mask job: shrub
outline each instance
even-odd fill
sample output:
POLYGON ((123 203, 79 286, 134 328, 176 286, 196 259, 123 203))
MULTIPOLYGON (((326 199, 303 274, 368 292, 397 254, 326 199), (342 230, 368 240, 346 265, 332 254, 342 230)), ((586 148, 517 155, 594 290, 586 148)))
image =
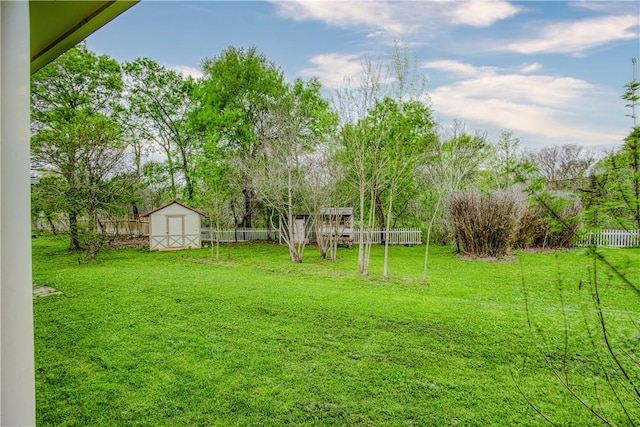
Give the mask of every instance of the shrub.
POLYGON ((514 243, 519 227, 524 205, 520 195, 512 191, 498 191, 490 194, 481 194, 474 192, 453 194, 448 200, 448 211, 452 221, 456 243, 461 246, 466 254, 479 257, 498 257, 507 255, 514 243))
POLYGON ((523 211, 514 245, 518 248, 528 248, 532 247, 545 248, 568 248, 573 247, 576 235, 580 225, 579 217, 582 209, 579 200, 558 194, 547 194, 538 198, 523 211))
POLYGON ((518 229, 514 241, 514 248, 518 248, 520 249, 544 246, 547 238, 548 229, 548 225, 542 214, 542 209, 529 206, 524 210, 521 216, 518 229))

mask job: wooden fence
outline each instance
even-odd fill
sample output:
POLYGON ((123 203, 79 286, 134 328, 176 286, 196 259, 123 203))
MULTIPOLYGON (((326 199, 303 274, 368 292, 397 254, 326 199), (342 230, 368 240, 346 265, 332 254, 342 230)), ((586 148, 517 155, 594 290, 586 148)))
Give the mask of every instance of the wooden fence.
POLYGON ((139 218, 141 219, 121 220, 101 220, 99 223, 102 232, 109 235, 117 235, 136 236, 140 237, 149 235, 149 218, 139 218))
MULTIPOLYGON (((241 228, 233 230, 217 230, 209 228, 201 228, 201 240, 204 242, 235 242, 261 240, 279 241, 279 235, 277 229, 256 228, 250 229, 241 228)), ((408 229, 393 229, 388 232, 389 245, 410 245, 421 244, 421 229, 417 228, 410 228, 408 229)), ((380 244, 384 242, 385 233, 379 230, 369 230, 364 233, 364 237, 368 236, 372 244, 380 244)), ((363 241, 359 230, 355 230, 353 239, 353 243, 357 244, 363 241)), ((315 238, 312 232, 309 238, 309 242, 315 242, 315 238)))
POLYGON ((278 240, 278 229, 256 228, 242 228, 222 230, 218 230, 203 227, 201 230, 201 240, 204 242, 233 242, 256 241, 263 240, 261 241, 278 240))
POLYGON ((615 247, 615 248, 628 247, 640 247, 640 230, 598 230, 584 233, 578 240, 577 246, 581 247, 590 246, 615 247))

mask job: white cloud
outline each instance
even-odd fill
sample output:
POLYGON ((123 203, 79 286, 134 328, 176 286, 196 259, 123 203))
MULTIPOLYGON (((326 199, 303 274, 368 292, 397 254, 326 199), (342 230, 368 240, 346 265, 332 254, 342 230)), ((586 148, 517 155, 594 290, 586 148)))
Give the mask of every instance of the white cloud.
MULTIPOLYGON (((444 71, 460 69, 465 71, 465 77, 451 84, 435 88, 430 94, 435 111, 451 117, 504 129, 507 128, 539 138, 548 138, 556 141, 575 142, 584 145, 596 145, 615 144, 621 137, 614 132, 605 132, 589 120, 590 111, 584 110, 594 103, 587 102, 589 96, 596 92, 596 88, 587 82, 576 78, 541 75, 528 75, 509 72, 489 67, 478 67, 454 61, 433 61, 428 68, 436 68, 444 71)), ((521 72, 538 69, 542 66, 536 63, 520 67, 521 72)))
POLYGON ((427 35, 434 35, 443 24, 482 27, 488 27, 498 21, 515 15, 521 9, 503 0, 445 1, 301 1, 278 1, 274 2, 280 16, 297 21, 317 20, 336 27, 362 29, 366 30, 369 37, 384 37, 396 38, 420 34, 421 38, 427 35))
POLYGON ((199 69, 184 65, 176 64, 168 64, 164 66, 167 67, 166 68, 177 72, 181 74, 185 77, 191 77, 195 79, 199 79, 199 78, 203 77, 203 73, 199 69))
POLYGON ((514 51, 525 54, 544 53, 568 53, 579 54, 588 49, 618 40, 627 40, 640 37, 640 18, 636 15, 623 15, 619 16, 606 16, 575 22, 568 22, 556 23, 543 27, 538 38, 511 43, 498 50, 514 51))
POLYGON ((462 24, 477 27, 487 27, 492 25, 497 21, 509 18, 517 14, 520 9, 508 2, 499 0, 489 1, 484 0, 480 1, 473 1, 453 2, 453 9, 450 14, 453 24, 462 24))
POLYGON ((338 27, 370 27, 375 30, 372 34, 388 33, 403 34, 409 32, 410 28, 397 13, 398 9, 393 3, 381 1, 349 1, 345 2, 339 1, 286 1, 275 3, 281 16, 297 21, 316 20, 338 27))
POLYGON ((548 138, 559 143, 576 143, 589 146, 598 146, 614 144, 620 141, 620 136, 613 133, 604 131, 584 123, 577 123, 571 115, 560 109, 541 104, 529 103, 502 97, 479 98, 467 95, 464 90, 454 86, 437 88, 431 95, 434 109, 451 117, 493 126, 500 129, 508 128, 520 134, 527 134, 536 137, 548 138))
POLYGON ((330 89, 340 88, 345 86, 345 78, 348 76, 356 76, 362 72, 362 60, 361 56, 354 54, 343 54, 330 53, 315 56, 308 61, 314 66, 304 69, 298 73, 302 76, 308 77, 317 76, 324 87, 330 89))
POLYGON ((428 61, 421 64, 421 68, 434 69, 460 75, 475 75, 487 73, 491 73, 496 69, 493 67, 476 67, 472 65, 458 61, 452 60, 436 60, 434 61, 428 61))
POLYGON ((481 99, 493 98, 515 100, 527 104, 531 103, 544 106, 558 106, 567 105, 570 101, 574 100, 587 91, 593 89, 591 85, 582 80, 573 78, 538 75, 500 74, 483 74, 481 76, 456 83, 455 86, 467 96, 481 99))
POLYGON ((313 66, 300 70, 298 74, 303 77, 317 77, 325 89, 338 89, 357 86, 369 79, 366 75, 371 76, 382 85, 386 85, 395 81, 394 77, 388 73, 386 68, 380 58, 357 54, 347 54, 330 53, 313 56, 309 61, 313 66), (369 72, 364 71, 368 68, 369 72))
POLYGON ((522 64, 519 68, 519 71, 526 74, 532 73, 538 71, 542 68, 542 66, 539 62, 535 62, 533 63, 526 63, 522 64))

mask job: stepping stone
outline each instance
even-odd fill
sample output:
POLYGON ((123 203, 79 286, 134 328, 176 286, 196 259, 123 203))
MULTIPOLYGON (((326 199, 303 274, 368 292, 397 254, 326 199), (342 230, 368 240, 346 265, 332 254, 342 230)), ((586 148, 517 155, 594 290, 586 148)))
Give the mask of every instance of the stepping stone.
POLYGON ((52 295, 61 295, 62 293, 61 291, 55 290, 57 289, 51 287, 35 285, 33 289, 33 296, 34 298, 52 295))

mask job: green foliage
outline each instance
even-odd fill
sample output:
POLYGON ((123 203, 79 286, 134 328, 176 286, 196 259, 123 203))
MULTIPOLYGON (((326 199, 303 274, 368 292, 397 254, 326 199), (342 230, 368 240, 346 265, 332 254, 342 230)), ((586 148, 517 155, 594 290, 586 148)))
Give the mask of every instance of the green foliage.
POLYGON ((589 225, 596 227, 613 226, 629 229, 640 229, 640 127, 637 123, 638 91, 640 87, 640 82, 634 80, 625 86, 626 91, 622 98, 628 101, 627 107, 631 107, 634 126, 621 147, 607 155, 597 166, 593 175, 590 179, 590 184, 585 196, 589 225))
POLYGON ((230 47, 214 58, 205 58, 201 63, 206 76, 200 81, 195 93, 199 108, 194 114, 195 126, 208 137, 212 138, 232 152, 236 151, 254 155, 264 137, 269 137, 268 129, 263 129, 262 125, 277 101, 286 92, 282 70, 253 47, 246 49, 230 47))
MULTIPOLYGON (((397 273, 384 286, 353 271, 357 256, 356 250, 340 249, 340 256, 332 263, 309 256, 304 264, 290 264, 286 248, 268 244, 230 245, 224 261, 210 262, 207 249, 160 253, 132 249, 104 250, 101 262, 79 266, 60 239, 34 238, 34 283, 55 287, 64 293, 34 300, 37 425, 318 425, 547 425, 515 388, 510 371, 540 409, 561 425, 593 425, 590 415, 559 386, 529 336, 521 282, 525 281, 533 326, 543 339, 547 357, 562 362, 564 329, 557 289, 560 280, 570 333, 567 360, 575 362, 570 378, 579 391, 591 392, 594 382, 604 379, 589 337, 582 332, 585 319, 582 311, 592 296, 578 285, 589 281, 588 258, 579 251, 536 254, 518 253, 516 263, 462 261, 447 247, 433 247, 430 286, 418 285, 423 248, 391 247, 390 267, 397 273)), ((637 298, 613 276, 604 283, 612 332, 634 352, 632 319, 637 311, 637 298)), ((639 276, 640 258, 635 250, 610 250, 603 254, 631 277, 639 276)), ((616 411, 615 398, 604 388, 599 389, 601 406, 616 423, 625 425, 624 415, 616 411)), ((372 275, 379 276, 383 248, 373 247, 372 275)), ((637 405, 630 414, 639 419, 637 405)), ((617 386, 624 380, 614 375, 617 386)))
POLYGON ((198 148, 198 141, 188 119, 192 109, 192 94, 195 83, 191 78, 184 78, 178 73, 162 66, 148 58, 139 58, 133 61, 125 63, 123 67, 127 80, 127 100, 129 109, 126 117, 134 140, 141 139, 153 142, 166 157, 167 170, 170 180, 171 199, 175 201, 178 197, 177 179, 179 171, 184 182, 184 199, 190 203, 194 197, 195 152, 198 148))
POLYGON ((435 140, 433 119, 431 109, 420 101, 400 101, 385 97, 369 114, 366 125, 371 129, 367 134, 367 146, 371 147, 370 155, 379 157, 372 161, 371 169, 369 173, 375 194, 374 198, 378 204, 380 229, 387 229, 387 220, 402 218, 401 214, 407 212, 404 208, 419 192, 417 180, 417 170, 424 162, 429 151, 435 140), (383 206, 391 206, 390 210, 386 212, 383 206))
POLYGON ((56 233, 60 216, 67 212, 67 201, 64 196, 67 192, 66 181, 62 178, 56 175, 46 175, 39 178, 36 184, 32 184, 31 189, 31 210, 32 222, 36 223, 41 219, 46 220, 46 225, 52 232, 56 233))
POLYGON ((594 173, 590 178, 588 187, 584 197, 589 225, 595 227, 607 227, 629 229, 638 229, 640 225, 640 165, 640 148, 637 143, 640 139, 640 128, 636 128, 625 140, 625 144, 616 151, 612 152, 599 162, 594 173))
MULTIPOLYGON (((85 213, 89 216, 89 231, 95 232, 98 212, 106 205, 110 203, 109 198, 113 193, 105 190, 105 183, 124 169, 125 146, 122 136, 122 129, 116 118, 122 87, 120 67, 116 61, 106 56, 96 56, 82 44, 71 49, 32 76, 32 126, 33 134, 31 141, 32 160, 36 166, 59 175, 64 181, 67 214, 69 219, 70 239, 70 248, 76 250, 80 249, 78 230, 78 215, 85 213)), ((91 257, 95 256, 94 245, 90 245, 91 257)))
POLYGON ((521 147, 521 142, 519 138, 515 136, 512 130, 506 129, 501 133, 500 139, 488 148, 489 152, 486 158, 484 170, 484 182, 481 187, 489 190, 496 189, 504 189, 509 188, 518 183, 526 182, 531 175, 532 169, 532 165, 527 159, 524 151, 521 147))
POLYGON ((295 235, 295 215, 302 212, 308 215, 316 212, 305 212, 308 186, 305 182, 307 173, 314 161, 315 150, 327 139, 336 123, 335 115, 329 108, 328 102, 320 95, 320 83, 315 79, 305 82, 298 79, 292 84, 287 86, 286 92, 275 104, 268 124, 273 130, 274 138, 263 143, 263 148, 250 165, 248 172, 252 177, 252 185, 256 190, 259 199, 265 203, 278 217, 283 239, 288 245, 292 261, 301 263, 305 237, 295 235))
POLYGON ((123 84, 120 72, 120 66, 115 60, 105 55, 98 56, 87 49, 86 45, 81 44, 72 48, 33 75, 31 85, 32 109, 32 126, 38 129, 54 129, 96 112, 104 112, 117 109, 123 84))
MULTIPOLYGON (((230 47, 216 57, 203 59, 202 65, 205 75, 199 82, 193 95, 197 106, 191 117, 191 125, 204 141, 215 145, 218 152, 218 156, 230 164, 234 161, 241 164, 249 164, 260 152, 265 142, 277 137, 277 130, 268 125, 272 114, 287 90, 282 71, 255 48, 243 49, 230 47)), ((234 165, 228 178, 231 201, 242 197, 242 203, 233 203, 234 216, 237 220, 236 226, 251 227, 254 212, 256 208, 256 196, 251 184, 251 175, 234 165)))

